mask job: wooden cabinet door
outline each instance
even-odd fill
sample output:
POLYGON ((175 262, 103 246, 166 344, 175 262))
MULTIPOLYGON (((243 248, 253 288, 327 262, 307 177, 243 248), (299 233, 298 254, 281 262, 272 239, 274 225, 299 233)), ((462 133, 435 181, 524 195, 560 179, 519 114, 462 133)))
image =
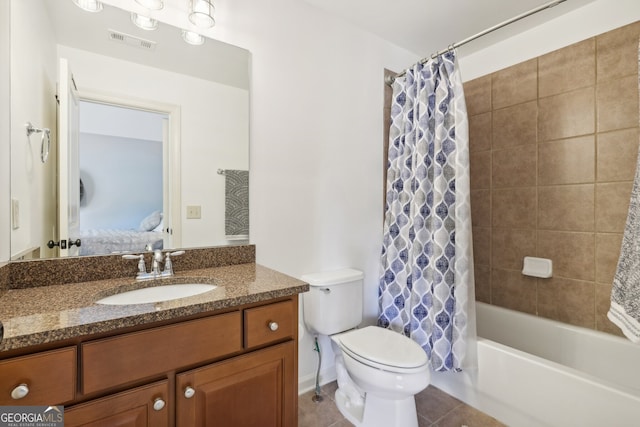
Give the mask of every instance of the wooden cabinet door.
POLYGON ((166 427, 170 426, 169 395, 168 381, 164 380, 149 385, 143 386, 102 398, 91 401, 69 408, 65 408, 64 417, 64 427, 166 427))
POLYGON ((295 341, 291 341, 183 373, 176 377, 176 427, 297 427, 297 375, 295 366, 295 341))

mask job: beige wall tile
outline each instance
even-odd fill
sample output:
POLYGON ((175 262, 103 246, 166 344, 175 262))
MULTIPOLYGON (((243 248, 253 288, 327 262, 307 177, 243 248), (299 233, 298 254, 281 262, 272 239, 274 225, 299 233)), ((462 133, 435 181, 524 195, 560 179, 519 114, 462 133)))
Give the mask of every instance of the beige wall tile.
POLYGON ((477 264, 474 266, 475 292, 475 300, 487 303, 491 303, 491 298, 490 267, 487 265, 483 265, 477 264))
POLYGON ((532 314, 536 314, 536 279, 522 275, 520 271, 505 270, 491 268, 491 303, 499 306, 532 314))
POLYGON ((596 71, 595 38, 591 38, 586 40, 555 51, 538 58, 539 97, 544 97, 585 87, 595 85, 596 71))
POLYGON ((636 127, 638 126, 638 75, 633 75, 626 77, 607 81, 599 83, 597 89, 597 97, 598 131, 601 132, 612 130, 636 127))
POLYGON ((539 229, 572 231, 592 231, 594 228, 594 184, 583 184, 581 185, 570 185, 538 187, 538 225, 539 229))
POLYGON ((618 259, 620 254, 623 233, 596 233, 596 282, 601 283, 612 283, 617 266, 618 259))
POLYGON ((499 71, 493 74, 492 85, 492 103, 493 109, 497 109, 537 99, 537 58, 535 58, 499 71))
POLYGON ((587 136, 579 137, 539 144, 538 149, 538 185, 567 184, 592 183, 595 181, 595 137, 591 135, 587 136))
POLYGON ((537 140, 537 130, 538 106, 536 101, 533 101, 493 111, 493 133, 492 148, 505 148, 520 145, 535 144, 537 140))
POLYGON ((492 215, 492 225, 495 226, 513 228, 535 228, 536 220, 536 191, 535 187, 529 187, 525 188, 501 189, 493 190, 491 203, 492 215))
POLYGON ((595 96, 593 87, 587 88, 539 99, 538 132, 540 142, 591 134, 595 132, 595 113, 594 102, 595 96))
POLYGON ((520 146, 502 150, 493 150, 493 155, 491 165, 492 188, 517 187, 536 186, 536 145, 529 145, 527 146, 520 146))
POLYGON ((551 259, 553 263, 553 277, 559 277, 570 278, 578 280, 595 281, 595 238, 594 233, 568 232, 554 231, 544 231, 538 230, 537 249, 538 257, 551 259))
POLYGON ((491 151, 480 151, 478 152, 471 152, 469 156, 470 168, 470 189, 489 189, 491 185, 491 151))
POLYGON ((487 75, 464 83, 463 87, 467 111, 467 115, 471 116, 491 111, 491 75, 487 75))
POLYGON ((619 327, 612 323, 607 316, 610 306, 612 284, 603 284, 597 283, 596 286, 596 329, 608 333, 619 336, 624 336, 619 327))
POLYGON ((473 255, 475 264, 480 264, 489 265, 491 258, 491 227, 473 227, 472 233, 473 235, 473 255))
POLYGON ((492 141, 491 142, 492 134, 492 112, 488 112, 469 117, 469 148, 470 152, 482 151, 491 149, 492 141))
POLYGON ((494 227, 491 236, 491 244, 492 248, 491 257, 491 267, 496 268, 514 270, 522 270, 523 264, 523 260, 525 256, 535 256, 536 252, 536 229, 519 229, 494 227))
POLYGON ((470 198, 472 222, 472 226, 491 227, 491 190, 471 190, 470 194, 470 198))
POLYGON ((555 319, 620 335, 619 329, 607 319, 612 278, 616 268, 640 143, 638 87, 638 40, 640 36, 640 21, 627 26, 508 68, 465 84, 469 112, 470 152, 484 152, 472 157, 472 187, 471 202, 475 249, 476 299, 530 313, 537 312, 555 319), (550 280, 523 277, 521 273, 522 260, 533 250, 536 256, 553 259, 555 276, 550 280))
POLYGON ((538 281, 538 315, 555 320, 579 326, 595 329, 595 283, 587 281, 580 281, 554 277, 549 279, 542 279, 538 281))
POLYGON ((638 73, 638 40, 640 33, 640 22, 636 22, 600 35, 596 39, 597 45, 597 72, 598 80, 607 80, 638 73))
POLYGON ((632 182, 620 182, 618 183, 605 183, 596 185, 596 230, 600 232, 609 232, 620 233, 624 231, 629 206, 632 187, 632 182))
POLYGON ((639 134, 637 128, 628 129, 598 134, 597 139, 597 178, 598 182, 633 180, 635 175, 638 154, 639 134))

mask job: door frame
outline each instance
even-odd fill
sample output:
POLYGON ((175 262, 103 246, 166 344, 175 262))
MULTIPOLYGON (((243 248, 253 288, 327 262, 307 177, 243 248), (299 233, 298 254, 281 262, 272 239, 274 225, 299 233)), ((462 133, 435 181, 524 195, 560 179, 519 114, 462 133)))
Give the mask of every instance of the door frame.
POLYGON ((146 99, 127 97, 122 95, 83 89, 79 91, 80 101, 86 101, 112 105, 158 113, 167 115, 169 123, 169 132, 166 145, 163 141, 163 185, 168 179, 169 187, 163 189, 163 206, 169 206, 169 211, 170 224, 164 223, 165 230, 170 229, 169 233, 170 247, 166 249, 182 248, 181 211, 181 111, 180 105, 168 104, 146 99), (168 197, 169 202, 165 203, 168 197))

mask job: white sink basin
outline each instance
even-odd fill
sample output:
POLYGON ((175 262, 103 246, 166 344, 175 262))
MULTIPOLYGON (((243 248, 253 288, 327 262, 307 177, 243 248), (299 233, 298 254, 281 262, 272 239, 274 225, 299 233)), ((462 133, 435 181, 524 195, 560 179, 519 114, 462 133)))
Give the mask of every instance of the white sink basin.
POLYGON ((175 284, 173 285, 163 285, 139 289, 120 293, 100 299, 95 303, 109 305, 124 305, 149 303, 166 301, 193 296, 207 292, 216 289, 217 285, 203 284, 175 284))

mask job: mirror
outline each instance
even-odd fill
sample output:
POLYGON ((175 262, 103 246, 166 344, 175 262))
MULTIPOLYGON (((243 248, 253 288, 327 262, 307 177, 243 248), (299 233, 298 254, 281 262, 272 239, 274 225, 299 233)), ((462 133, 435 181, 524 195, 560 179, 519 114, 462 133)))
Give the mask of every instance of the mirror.
MULTIPOLYGON (((11 260, 117 253, 155 248, 201 247, 248 243, 249 51, 205 37, 204 44, 197 46, 184 43, 182 29, 160 22, 156 31, 141 30, 132 23, 131 12, 106 4, 99 13, 84 12, 69 0, 11 0, 11 260), (61 63, 68 65, 71 98, 61 96, 61 63), (36 129, 27 136, 27 121, 36 129), (72 245, 78 238, 86 245, 72 245), (132 115, 119 114, 127 109, 132 115)), ((186 9, 185 2, 175 2, 175 6, 186 9)), ((140 6, 130 0, 132 11, 140 6)))

